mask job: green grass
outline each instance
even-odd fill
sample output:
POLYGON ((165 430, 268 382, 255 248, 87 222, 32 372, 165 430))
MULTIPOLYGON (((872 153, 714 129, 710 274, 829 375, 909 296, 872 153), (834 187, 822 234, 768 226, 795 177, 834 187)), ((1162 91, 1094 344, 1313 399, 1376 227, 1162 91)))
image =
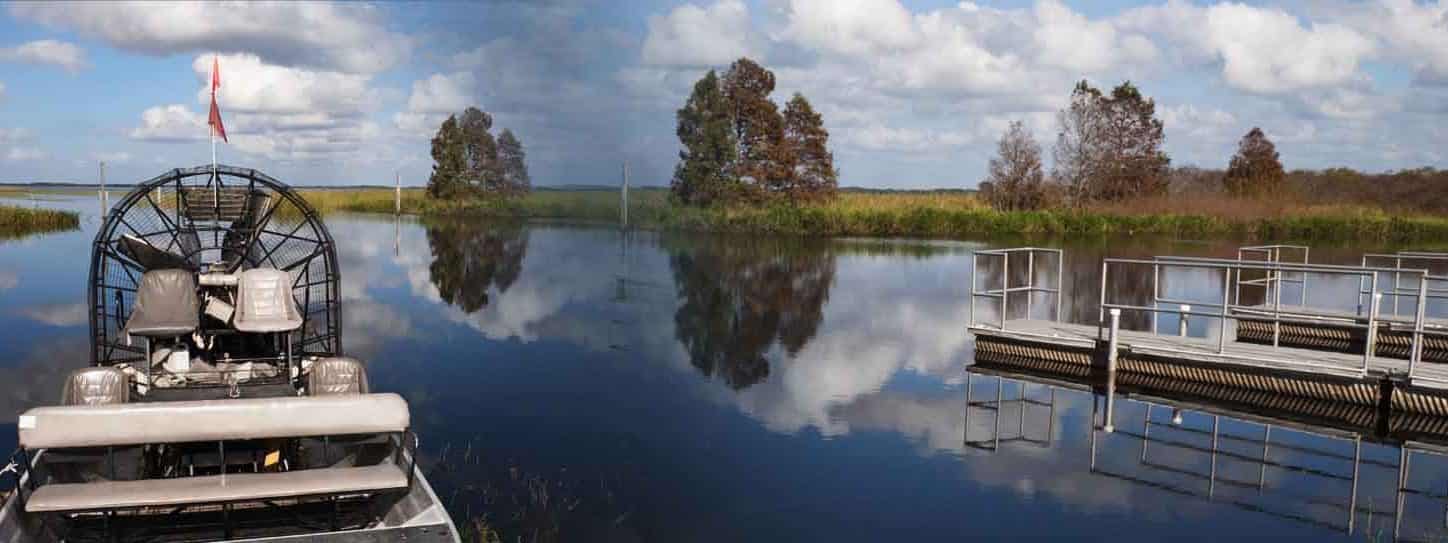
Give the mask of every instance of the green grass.
POLYGON ((0 204, 0 240, 21 238, 36 234, 59 231, 73 230, 79 228, 79 218, 78 213, 41 208, 32 208, 0 204))
MULTIPOLYGON (((1155 201, 1148 205, 1119 204, 1098 209, 1001 212, 983 205, 971 194, 952 192, 905 192, 895 193, 843 192, 832 202, 800 206, 780 205, 697 208, 672 205, 665 189, 642 189, 630 192, 630 222, 638 228, 754 234, 960 239, 1003 236, 1051 237, 1158 236, 1199 239, 1221 238, 1273 240, 1418 242, 1448 239, 1448 216, 1403 216, 1365 207, 1285 208, 1259 209, 1247 204, 1248 211, 1232 214, 1209 206, 1210 213, 1178 212, 1155 201)), ((403 212, 417 214, 563 219, 617 223, 619 212, 617 191, 537 191, 524 197, 505 201, 483 200, 443 201, 426 198, 421 190, 404 191, 403 212)), ((388 190, 306 191, 306 197, 322 211, 393 212, 392 192, 388 190)), ((1175 206, 1196 205, 1184 200, 1175 206)))

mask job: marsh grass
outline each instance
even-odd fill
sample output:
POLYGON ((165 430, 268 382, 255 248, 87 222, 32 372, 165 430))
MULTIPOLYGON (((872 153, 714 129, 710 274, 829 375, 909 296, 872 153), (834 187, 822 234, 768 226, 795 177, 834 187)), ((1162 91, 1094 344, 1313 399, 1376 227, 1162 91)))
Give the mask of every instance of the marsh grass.
MULTIPOLYGON (((1069 209, 1002 212, 987 207, 972 194, 959 192, 877 192, 843 191, 833 201, 795 206, 787 204, 706 208, 675 206, 669 201, 667 189, 636 189, 630 193, 630 223, 639 228, 759 234, 930 238, 953 239, 1005 236, 1073 237, 1143 235, 1189 238, 1220 238, 1317 241, 1371 240, 1393 242, 1412 242, 1448 238, 1448 217, 1389 213, 1375 207, 1344 205, 1302 205, 1282 200, 1245 200, 1216 195, 1197 195, 1144 199, 1069 209)), ((430 215, 454 214, 578 220, 617 223, 619 214, 618 193, 610 190, 539 190, 515 200, 440 201, 427 198, 420 189, 404 190, 403 212, 430 215)), ((392 190, 303 191, 320 211, 393 212, 392 190)))
POLYGON ((17 239, 36 234, 77 229, 79 225, 79 215, 74 212, 40 208, 33 208, 0 204, 0 240, 9 239, 17 239))

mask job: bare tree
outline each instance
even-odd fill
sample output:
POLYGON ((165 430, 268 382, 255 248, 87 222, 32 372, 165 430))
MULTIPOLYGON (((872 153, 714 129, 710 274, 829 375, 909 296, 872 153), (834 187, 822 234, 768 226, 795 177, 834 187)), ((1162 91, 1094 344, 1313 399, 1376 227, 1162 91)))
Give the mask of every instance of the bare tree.
POLYGON ((1164 143, 1164 124, 1155 117, 1154 101, 1143 96, 1137 88, 1127 81, 1113 89, 1110 95, 1105 95, 1085 81, 1080 81, 1073 91, 1070 105, 1059 113, 1060 130, 1054 151, 1056 166, 1054 176, 1069 188, 1073 201, 1118 200, 1140 196, 1162 194, 1167 189, 1170 160, 1161 148, 1164 143))
POLYGON ((1011 123, 999 141, 997 155, 989 161, 989 175, 981 184, 982 197, 993 207, 1002 210, 1016 210, 1035 209, 1044 206, 1046 193, 1040 146, 1020 120, 1011 123))

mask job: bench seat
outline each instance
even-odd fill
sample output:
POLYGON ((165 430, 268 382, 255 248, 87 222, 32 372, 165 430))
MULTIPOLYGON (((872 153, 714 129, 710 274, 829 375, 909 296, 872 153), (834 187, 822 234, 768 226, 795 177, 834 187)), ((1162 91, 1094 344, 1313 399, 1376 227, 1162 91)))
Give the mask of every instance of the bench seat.
POLYGON ((130 481, 122 481, 76 484, 50 484, 36 489, 25 502, 26 511, 34 513, 79 512, 157 506, 227 503, 312 496, 402 490, 408 488, 409 480, 403 469, 392 464, 360 467, 315 469, 273 473, 251 473, 130 481))

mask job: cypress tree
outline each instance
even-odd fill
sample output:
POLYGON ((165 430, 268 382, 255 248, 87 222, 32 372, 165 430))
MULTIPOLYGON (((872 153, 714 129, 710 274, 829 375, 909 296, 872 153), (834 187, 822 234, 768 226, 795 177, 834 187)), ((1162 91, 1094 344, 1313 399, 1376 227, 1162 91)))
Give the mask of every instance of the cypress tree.
POLYGON ((707 205, 728 200, 738 192, 739 184, 734 174, 737 150, 732 127, 732 117, 715 71, 711 70, 696 83, 684 107, 677 111, 677 134, 683 147, 671 184, 673 195, 682 202, 689 204, 707 205))
POLYGON ((793 201, 825 199, 833 196, 837 187, 837 172, 834 167, 832 154, 828 147, 828 131, 824 128, 821 115, 817 113, 803 95, 795 93, 784 109, 784 142, 787 185, 786 192, 793 201))
POLYGON ((1254 196, 1274 193, 1280 190, 1285 181, 1285 173, 1274 145, 1265 135, 1260 128, 1254 127, 1239 141, 1239 149, 1231 159, 1228 169, 1223 179, 1224 186, 1230 193, 1241 196, 1254 196))
POLYGON ((531 181, 526 164, 526 156, 523 146, 510 130, 504 128, 497 139, 498 166, 502 176, 501 185, 507 188, 510 193, 528 193, 531 189, 531 181))
POLYGON ((467 163, 464 155, 463 134, 456 117, 451 114, 441 125, 437 133, 431 142, 431 154, 434 161, 433 170, 428 182, 427 189, 429 196, 441 198, 455 197, 465 192, 466 182, 464 178, 467 168, 467 163))

